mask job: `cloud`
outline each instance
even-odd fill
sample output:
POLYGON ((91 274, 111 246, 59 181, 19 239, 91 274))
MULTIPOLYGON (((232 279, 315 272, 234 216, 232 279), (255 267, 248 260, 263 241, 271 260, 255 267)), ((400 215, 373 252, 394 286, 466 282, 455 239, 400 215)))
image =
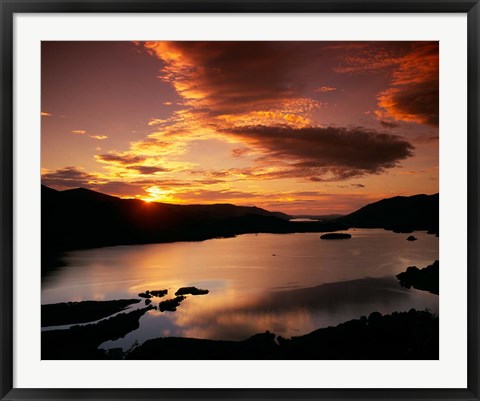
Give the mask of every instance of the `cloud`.
POLYGON ((367 45, 354 50, 353 54, 341 57, 339 64, 333 70, 338 73, 349 74, 386 73, 392 77, 390 87, 378 94, 378 104, 379 108, 376 112, 378 120, 389 118, 400 121, 438 126, 439 88, 439 47, 438 42, 372 42, 367 45))
POLYGON ((319 43, 311 42, 290 42, 232 41, 228 42, 200 41, 190 42, 186 41, 172 42, 146 42, 142 45, 151 54, 162 60, 165 64, 159 77, 163 80, 172 84, 176 91, 184 100, 184 105, 201 109, 209 115, 236 114, 262 110, 269 110, 290 99, 305 97, 301 94, 308 81, 308 77, 301 74, 301 70, 313 65, 312 54, 318 54, 319 43))
MULTIPOLYGON (((321 50, 336 44, 308 42, 146 42, 142 45, 152 55, 166 63, 160 74, 160 78, 170 83, 184 100, 187 109, 179 112, 171 118, 161 137, 177 137, 184 142, 195 137, 216 137, 238 144, 232 152, 232 156, 238 158, 248 156, 250 160, 255 157, 255 166, 229 172, 237 179, 275 179, 302 177, 320 181, 342 180, 367 174, 377 174, 398 165, 399 161, 412 156, 413 146, 399 137, 358 128, 354 129, 315 126, 308 114, 321 109, 325 104, 302 95, 311 74, 303 76, 301 72, 309 68, 325 56, 321 50)), ((406 54, 411 46, 411 42, 388 43, 384 42, 372 42, 349 49, 354 54, 344 59, 344 72, 352 71, 353 67, 363 69, 379 69, 398 66, 398 59, 406 54)), ((336 88, 325 85, 316 90, 322 92, 333 92, 336 88)), ((148 143, 143 141, 142 146, 148 147, 148 143)), ((329 49, 335 52, 343 49, 329 49)))
POLYGON ((41 116, 44 117, 49 117, 53 116, 52 113, 46 112, 41 112, 41 116))
POLYGON ((385 72, 387 70, 397 66, 401 57, 409 50, 412 42, 400 42, 365 42, 356 47, 338 48, 340 50, 347 50, 342 52, 338 59, 338 65, 332 68, 334 71, 341 74, 352 74, 359 75, 385 72))
POLYGON ((92 135, 89 137, 97 140, 103 140, 108 138, 108 136, 104 135, 92 135))
POLYGON ((257 204, 269 210, 279 209, 287 213, 298 214, 315 214, 319 215, 323 214, 336 213, 347 214, 359 209, 369 203, 387 197, 383 195, 339 193, 326 193, 320 191, 309 194, 302 194, 298 192, 288 193, 288 201, 284 201, 277 199, 264 199, 262 203, 257 204))
POLYGON ((245 147, 240 147, 242 148, 236 148, 232 149, 232 156, 238 158, 246 156, 250 153, 250 149, 245 147))
POLYGON ((203 185, 213 185, 226 182, 224 180, 216 179, 200 179, 202 180, 198 180, 194 181, 203 185))
POLYGON ((47 186, 62 189, 69 188, 84 187, 88 187, 91 181, 95 180, 97 178, 95 175, 86 172, 82 169, 75 167, 67 167, 53 171, 47 170, 42 173, 41 179, 43 184, 47 186))
POLYGON ((66 167, 58 170, 46 170, 42 172, 41 180, 44 185, 60 190, 71 189, 81 187, 105 193, 116 196, 134 196, 140 192, 144 192, 139 184, 116 180, 111 177, 107 178, 97 173, 86 173, 83 169, 76 167, 66 167))
POLYGON ((126 154, 116 153, 111 153, 107 154, 94 155, 95 159, 101 162, 112 163, 118 165, 131 165, 143 162, 146 158, 145 156, 129 154, 125 153, 126 154))
POLYGON ((115 180, 112 179, 111 181, 106 181, 92 185, 88 186, 87 188, 115 196, 122 197, 136 197, 141 194, 145 193, 143 185, 134 182, 130 182, 115 180))
MULTIPOLYGON (((291 113, 272 110, 268 111, 253 111, 248 113, 230 114, 218 116, 215 121, 220 125, 224 127, 228 126, 233 127, 237 126, 266 125, 284 125, 293 126, 298 128, 312 126, 313 122, 307 117, 295 113, 307 114, 310 112, 304 109, 300 110, 298 109, 291 113)), ((317 109, 322 107, 322 104, 318 102, 315 106, 317 109)), ((293 105, 284 104, 282 108, 290 107, 293 105)), ((302 107, 297 104, 296 107, 302 107)), ((307 106, 304 102, 303 106, 307 106)))
POLYGON ((397 123, 381 120, 379 122, 382 127, 386 128, 391 129, 399 127, 399 124, 397 123))
POLYGON ((399 121, 412 122, 431 125, 437 127, 439 119, 439 52, 438 43, 430 43, 424 44, 419 44, 415 46, 413 51, 405 56, 400 60, 399 67, 394 73, 390 88, 382 92, 378 96, 378 105, 384 113, 382 117, 387 116, 399 121))
MULTIPOLYGON (((398 136, 378 132, 361 128, 316 127, 302 128, 253 126, 231 129, 225 133, 240 137, 243 141, 261 150, 264 154, 256 160, 260 166, 269 166, 268 172, 264 174, 264 178, 273 178, 304 177, 314 181, 326 181, 339 180, 371 174, 377 174, 398 165, 400 161, 412 156, 414 147, 410 143, 398 136), (272 170, 270 166, 279 166, 276 170, 272 170)), ((261 171, 257 173, 249 171, 258 177, 262 175, 261 171)))
POLYGON ((365 188, 365 185, 361 184, 352 184, 348 185, 337 185, 337 187, 342 188, 352 188, 350 187, 357 188, 365 188))
POLYGON ((167 119, 162 119, 154 118, 156 119, 152 119, 147 123, 149 126, 160 125, 170 121, 167 119))
POLYGON ((438 142, 439 138, 439 137, 438 133, 437 135, 429 135, 427 136, 423 135, 419 135, 415 137, 415 142, 418 143, 434 143, 438 142))
POLYGON ((327 86, 322 86, 322 87, 315 89, 314 92, 330 92, 338 90, 336 89, 338 88, 327 86))
POLYGON ((210 190, 200 189, 192 191, 176 192, 174 197, 183 201, 194 202, 202 201, 203 202, 215 202, 219 201, 224 202, 228 202, 233 201, 237 199, 249 199, 253 198, 260 197, 260 195, 255 193, 249 192, 238 191, 230 190, 210 190))
POLYGON ((80 134, 81 135, 86 134, 87 131, 85 130, 72 130, 71 132, 76 134, 80 134))
POLYGON ((135 170, 141 174, 145 174, 146 175, 150 174, 154 174, 158 172, 164 172, 169 171, 168 169, 160 167, 152 166, 148 166, 137 165, 133 166, 128 166, 127 169, 135 170))
MULTIPOLYGON (((152 187, 161 187, 167 189, 173 187, 188 188, 189 183, 185 181, 173 180, 168 179, 164 180, 143 180, 133 179, 132 181, 115 179, 115 175, 95 173, 88 173, 81 168, 73 167, 66 167, 58 170, 43 170, 41 178, 42 184, 56 189, 63 190, 81 187, 120 197, 136 197, 144 195, 148 193, 148 189, 152 187)), ((142 169, 143 166, 133 166, 133 167, 142 169)))

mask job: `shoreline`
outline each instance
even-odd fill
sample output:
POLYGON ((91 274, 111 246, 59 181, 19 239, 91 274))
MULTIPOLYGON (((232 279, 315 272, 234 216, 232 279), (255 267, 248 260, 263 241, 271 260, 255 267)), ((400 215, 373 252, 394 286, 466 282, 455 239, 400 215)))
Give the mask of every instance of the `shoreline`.
POLYGON ((140 317, 152 307, 148 307, 127 313, 123 313, 95 325, 75 326, 67 330, 58 330, 42 332, 42 360, 79 359, 125 359, 148 360, 247 360, 251 359, 266 360, 291 360, 295 359, 310 360, 339 360, 343 359, 368 360, 414 359, 431 360, 438 359, 439 318, 427 311, 394 312, 383 316, 378 312, 342 323, 334 327, 324 327, 302 336, 297 336, 286 339, 268 331, 256 334, 242 341, 213 340, 178 337, 162 337, 149 340, 126 351, 116 348, 105 350, 96 348, 109 336, 120 338, 130 329, 138 327, 140 317))

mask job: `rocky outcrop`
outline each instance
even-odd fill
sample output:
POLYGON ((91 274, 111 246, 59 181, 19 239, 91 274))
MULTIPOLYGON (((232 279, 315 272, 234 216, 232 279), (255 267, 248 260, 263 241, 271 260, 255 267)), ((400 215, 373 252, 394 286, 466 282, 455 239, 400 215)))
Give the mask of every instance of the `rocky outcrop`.
POLYGON ((416 266, 412 266, 408 267, 406 271, 401 273, 396 276, 400 282, 403 287, 410 288, 413 286, 415 289, 427 291, 439 295, 439 262, 437 259, 433 264, 422 269, 418 269, 416 266))
POLYGON ((209 293, 209 290, 205 289, 199 289, 195 287, 182 287, 176 291, 175 294, 176 296, 181 295, 185 295, 189 294, 194 295, 204 295, 209 293))
POLYGON ((174 312, 180 304, 186 297, 181 295, 176 297, 175 298, 160 302, 159 307, 159 308, 161 312, 168 311, 174 312))

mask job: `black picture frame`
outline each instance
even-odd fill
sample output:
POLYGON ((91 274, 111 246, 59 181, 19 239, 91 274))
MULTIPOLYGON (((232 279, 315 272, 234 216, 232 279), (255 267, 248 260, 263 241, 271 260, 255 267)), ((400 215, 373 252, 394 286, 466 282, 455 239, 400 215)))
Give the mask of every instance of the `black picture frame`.
POLYGON ((1 265, 0 288, 1 299, 0 338, 0 396, 1 400, 185 400, 213 400, 224 399, 247 400, 301 400, 305 399, 342 400, 404 399, 411 400, 479 400, 479 300, 480 284, 478 271, 479 267, 479 178, 479 74, 479 33, 480 5, 478 0, 371 0, 367 1, 355 0, 204 0, 198 1, 186 0, 121 0, 117 1, 103 0, 32 0, 28 1, 0 0, 1 9, 1 133, 0 216, 1 236, 0 247, 1 265), (13 39, 13 18, 16 13, 79 13, 89 13, 200 13, 204 12, 215 13, 392 13, 465 13, 468 17, 468 220, 468 367, 467 388, 451 389, 293 389, 177 389, 26 389, 13 387, 13 267, 13 213, 15 206, 13 195, 14 176, 13 163, 13 39))

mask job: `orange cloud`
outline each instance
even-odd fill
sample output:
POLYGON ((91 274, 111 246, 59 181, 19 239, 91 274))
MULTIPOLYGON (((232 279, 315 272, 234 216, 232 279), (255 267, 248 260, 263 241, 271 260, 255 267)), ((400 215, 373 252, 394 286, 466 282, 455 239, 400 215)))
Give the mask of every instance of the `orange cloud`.
POLYGON ((333 69, 338 73, 360 74, 373 73, 387 73, 392 76, 391 87, 378 94, 378 102, 379 110, 374 111, 379 120, 392 119, 398 121, 410 122, 438 126, 439 73, 439 52, 438 42, 373 42, 354 50, 354 53, 341 58, 339 65, 333 69))
POLYGON ((108 136, 104 135, 92 135, 89 137, 97 140, 103 140, 108 138, 108 136))
POLYGON ((338 90, 336 89, 338 88, 327 86, 322 86, 322 87, 315 89, 314 92, 330 92, 338 90))
POLYGON ((118 153, 112 152, 107 154, 95 155, 95 159, 101 162, 105 162, 110 163, 121 165, 130 165, 139 163, 145 161, 146 157, 138 155, 133 155, 126 153, 118 153))
POLYGON ((344 54, 339 59, 339 64, 332 69, 337 73, 346 74, 359 74, 376 73, 395 66, 398 64, 398 59, 408 50, 409 42, 399 42, 395 43, 389 42, 367 42, 359 47, 350 47, 346 50, 353 50, 344 54))
POLYGON ((87 131, 85 130, 72 130, 71 132, 76 134, 80 134, 81 135, 86 134, 87 131))
POLYGON ((221 126, 226 127, 252 126, 253 125, 287 125, 299 128, 303 127, 312 126, 313 122, 308 118, 298 114, 278 112, 276 111, 253 111, 245 114, 227 114, 216 117, 216 119, 221 126))
POLYGON ((169 121, 168 119, 162 119, 154 118, 156 119, 151 119, 147 124, 150 126, 159 125, 165 123, 169 121))
POLYGON ((166 64, 159 77, 172 84, 179 95, 185 99, 185 105, 203 109, 211 115, 246 113, 255 110, 269 110, 283 101, 299 97, 303 83, 298 81, 298 68, 302 65, 292 57, 285 57, 289 50, 285 46, 291 47, 291 52, 297 52, 299 57, 305 57, 302 50, 318 46, 307 42, 295 42, 279 45, 274 42, 183 42, 146 42, 143 47, 151 54, 162 60, 166 64))
POLYGON ((49 117, 52 116, 52 113, 46 112, 41 112, 41 116, 49 117))
POLYGON ((425 124, 438 126, 439 102, 439 62, 438 43, 430 43, 415 46, 414 50, 405 56, 400 60, 398 69, 393 74, 392 87, 380 93, 378 97, 378 105, 381 109, 379 114, 383 117, 390 117, 398 121, 412 122, 420 124, 425 124))

